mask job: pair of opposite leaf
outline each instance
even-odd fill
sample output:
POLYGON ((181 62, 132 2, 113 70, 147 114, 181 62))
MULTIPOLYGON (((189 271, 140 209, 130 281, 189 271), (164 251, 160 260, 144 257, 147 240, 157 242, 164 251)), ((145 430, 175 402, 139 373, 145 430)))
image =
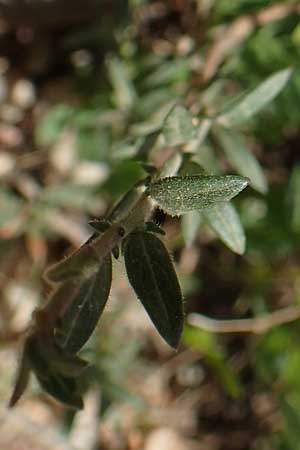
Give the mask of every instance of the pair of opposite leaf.
POLYGON ((77 378, 87 366, 86 362, 78 358, 77 354, 90 337, 96 326, 108 299, 112 278, 112 263, 111 252, 118 258, 120 242, 129 281, 157 330, 170 346, 177 348, 183 328, 184 317, 182 293, 172 261, 164 244, 155 234, 163 232, 159 227, 145 218, 144 223, 133 224, 134 213, 140 214, 138 200, 150 201, 152 213, 158 207, 171 216, 180 215, 196 210, 203 210, 223 202, 227 202, 247 186, 249 179, 233 175, 215 176, 199 175, 168 177, 142 183, 125 195, 110 214, 108 222, 94 222, 95 233, 80 249, 48 271, 47 276, 49 281, 56 282, 57 286, 43 310, 56 315, 48 334, 44 339, 42 314, 35 317, 39 317, 25 343, 19 373, 10 404, 14 405, 26 387, 30 371, 34 372, 41 386, 53 397, 72 407, 81 408, 82 402, 78 389, 77 378), (114 231, 118 236, 117 245, 101 258, 93 247, 93 241, 108 236, 108 242, 114 231))

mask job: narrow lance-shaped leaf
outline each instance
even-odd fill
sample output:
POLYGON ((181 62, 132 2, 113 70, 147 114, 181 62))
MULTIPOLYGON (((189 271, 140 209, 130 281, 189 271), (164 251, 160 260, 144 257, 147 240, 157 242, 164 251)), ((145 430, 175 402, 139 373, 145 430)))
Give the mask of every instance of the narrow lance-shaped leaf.
POLYGON ((162 132, 168 145, 174 146, 186 143, 194 137, 196 133, 196 129, 192 122, 192 117, 188 110, 182 106, 176 105, 170 112, 167 116, 164 122, 162 132))
POLYGON ((249 180, 243 177, 233 175, 215 176, 196 176, 176 177, 172 177, 163 179, 149 186, 148 192, 152 199, 155 200, 159 207, 172 216, 184 214, 194 210, 202 210, 215 204, 215 203, 227 201, 234 197, 246 187, 249 180))
POLYGON ((230 127, 234 125, 238 125, 246 121, 260 110, 267 104, 277 96, 287 83, 291 75, 291 69, 284 69, 272 75, 263 82, 256 88, 248 94, 247 94, 239 101, 227 111, 220 114, 216 119, 217 122, 223 126, 230 127))
POLYGON ((289 184, 288 195, 288 202, 290 207, 291 215, 290 217, 291 221, 291 227, 295 232, 300 233, 300 166, 296 164, 293 168, 290 178, 289 184))
POLYGON ((185 244, 189 247, 192 245, 196 238, 199 228, 203 221, 203 217, 201 212, 197 211, 191 211, 183 216, 181 220, 181 224, 182 232, 185 244))
POLYGON ((158 331, 170 346, 177 348, 183 326, 183 304, 181 291, 175 270, 169 255, 163 243, 154 235, 150 233, 140 231, 130 234, 126 241, 124 253, 127 275, 132 286, 158 331))
POLYGON ((126 109, 131 108, 135 101, 136 97, 136 93, 133 85, 128 75, 127 69, 121 60, 115 58, 111 58, 107 60, 107 64, 110 80, 112 84, 114 89, 114 93, 115 101, 118 107, 122 109, 126 109))
POLYGON ((222 127, 214 127, 214 134, 225 153, 229 162, 240 174, 249 178, 253 188, 262 193, 266 193, 267 189, 267 182, 265 176, 259 163, 253 155, 247 148, 242 136, 238 133, 232 130, 228 130, 222 127))
POLYGON ((31 373, 30 364, 28 358, 24 348, 23 350, 21 358, 17 372, 16 379, 14 386, 13 391, 10 398, 8 406, 11 408, 16 404, 23 394, 29 382, 30 374, 31 373))
POLYGON ((56 341, 61 348, 68 353, 74 354, 77 353, 89 338, 94 330, 106 304, 110 290, 112 278, 112 266, 111 255, 108 255, 97 272, 93 273, 90 277, 83 280, 78 285, 78 289, 73 295, 73 299, 69 302, 69 306, 62 318, 59 327, 56 331, 56 341))
POLYGON ((216 205, 203 211, 203 215, 209 225, 224 244, 228 246, 233 251, 238 254, 243 254, 245 250, 245 244, 246 240, 244 230, 234 206, 228 202, 216 204, 216 205))

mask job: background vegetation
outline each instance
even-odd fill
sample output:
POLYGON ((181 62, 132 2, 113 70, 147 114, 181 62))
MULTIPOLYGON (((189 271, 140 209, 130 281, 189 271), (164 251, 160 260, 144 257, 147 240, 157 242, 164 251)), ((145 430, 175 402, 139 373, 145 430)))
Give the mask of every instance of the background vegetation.
POLYGON ((195 0, 87 2, 84 16, 79 1, 70 17, 64 13, 58 0, 48 9, 37 2, 12 2, 0 7, 1 20, 0 97, 0 237, 1 406, 0 448, 139 450, 179 449, 241 450, 252 449, 297 449, 300 438, 300 400, 299 391, 300 347, 299 323, 300 275, 299 233, 300 227, 299 105, 300 97, 299 59, 300 45, 299 5, 297 1, 195 0), (47 266, 81 244, 92 234, 87 221, 104 215, 111 204, 145 174, 140 162, 150 161, 159 166, 175 149, 190 154, 208 173, 238 173, 250 177, 252 185, 234 200, 247 238, 245 254, 241 242, 233 244, 232 235, 224 237, 207 216, 198 214, 164 219, 164 242, 172 252, 184 294, 187 324, 177 353, 164 344, 130 290, 122 264, 115 262, 112 297, 94 335, 80 354, 92 363, 84 388, 85 410, 75 414, 42 393, 35 379, 17 408, 8 412, 6 408, 22 336, 34 309, 44 301, 50 288, 41 276, 47 266), (181 122, 166 123, 165 119, 175 104, 183 106, 193 119, 198 138, 180 127, 181 122), (256 88, 266 80, 271 80, 266 101, 256 88), (234 109, 252 94, 252 110, 234 109))

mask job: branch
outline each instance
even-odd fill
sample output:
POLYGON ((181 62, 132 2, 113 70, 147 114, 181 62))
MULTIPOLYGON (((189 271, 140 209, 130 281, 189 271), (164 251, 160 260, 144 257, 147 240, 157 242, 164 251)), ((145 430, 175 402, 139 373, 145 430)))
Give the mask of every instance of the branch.
POLYGON ((221 320, 215 319, 199 314, 194 313, 189 315, 187 319, 187 323, 206 331, 216 333, 247 333, 262 334, 277 326, 300 319, 300 305, 297 305, 284 308, 255 318, 245 319, 221 320))

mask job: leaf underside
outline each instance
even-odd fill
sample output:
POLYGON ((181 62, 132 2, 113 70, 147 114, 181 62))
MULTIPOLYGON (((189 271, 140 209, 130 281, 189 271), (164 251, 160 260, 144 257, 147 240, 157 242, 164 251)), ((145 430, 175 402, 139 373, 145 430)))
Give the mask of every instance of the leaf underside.
POLYGON ((203 214, 209 225, 224 244, 228 246, 233 251, 238 254, 243 254, 245 250, 245 244, 246 240, 244 231, 238 215, 233 205, 227 201, 216 205, 204 211, 203 214))
POLYGON ((155 235, 146 232, 138 231, 129 235, 126 241, 124 255, 127 274, 130 282, 156 328, 161 335, 170 346, 177 348, 182 331, 184 317, 182 296, 180 287, 174 267, 170 257, 163 243, 155 235))

